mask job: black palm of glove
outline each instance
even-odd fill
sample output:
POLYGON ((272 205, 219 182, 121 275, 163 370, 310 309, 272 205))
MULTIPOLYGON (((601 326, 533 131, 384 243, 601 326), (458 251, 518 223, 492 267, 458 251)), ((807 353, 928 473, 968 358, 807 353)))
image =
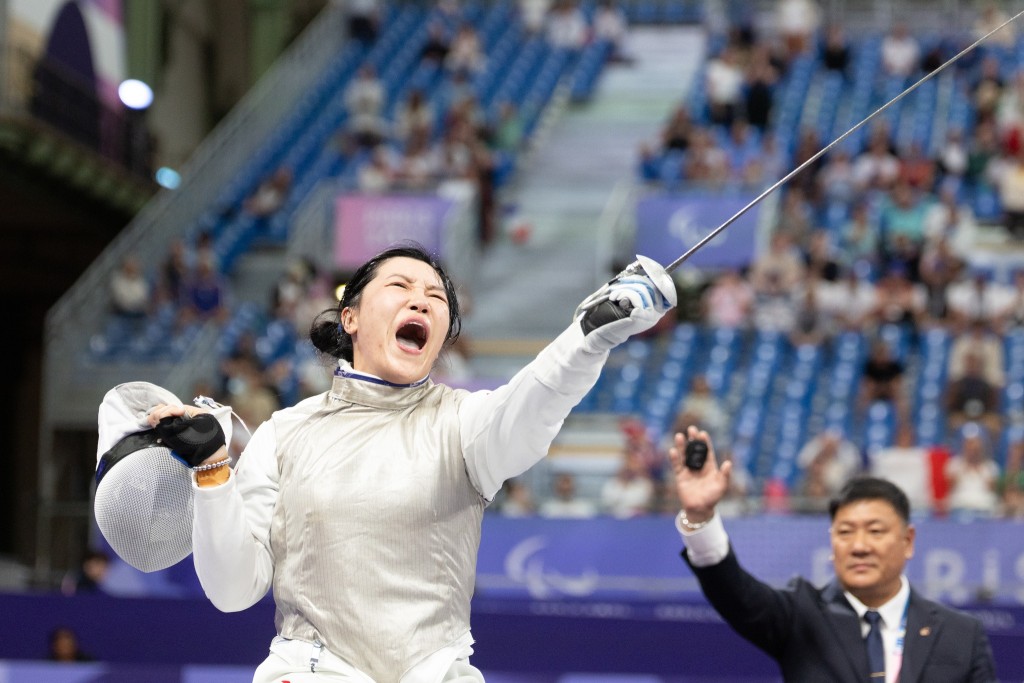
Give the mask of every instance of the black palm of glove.
POLYGON ((211 414, 204 413, 191 417, 165 417, 154 428, 162 443, 192 467, 197 466, 212 455, 225 444, 225 435, 217 419, 211 414))

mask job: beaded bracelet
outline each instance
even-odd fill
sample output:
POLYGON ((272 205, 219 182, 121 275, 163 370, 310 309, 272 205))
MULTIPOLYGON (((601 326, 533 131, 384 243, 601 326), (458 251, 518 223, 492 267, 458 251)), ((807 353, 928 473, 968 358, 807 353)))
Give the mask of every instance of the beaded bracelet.
POLYGON ((708 525, 712 521, 713 517, 701 522, 691 523, 688 519, 685 510, 681 510, 678 514, 675 521, 677 529, 681 532, 694 532, 708 525))
POLYGON ((216 462, 204 465, 195 466, 191 469, 195 472, 200 472, 212 470, 230 464, 231 461, 230 458, 226 458, 226 459, 216 462))

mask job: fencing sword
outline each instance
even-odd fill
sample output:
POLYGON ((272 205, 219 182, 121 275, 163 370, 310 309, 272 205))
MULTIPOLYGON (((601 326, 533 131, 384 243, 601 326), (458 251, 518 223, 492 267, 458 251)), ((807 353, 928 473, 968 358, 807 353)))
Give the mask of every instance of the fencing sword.
MULTIPOLYGON (((706 235, 675 260, 662 269, 657 263, 646 257, 640 256, 612 279, 609 284, 631 275, 643 274, 650 278, 663 294, 674 288, 674 284, 668 274, 675 270, 710 241, 768 196, 863 126, 977 47, 993 35, 1024 15, 1021 11, 984 35, 884 104, 830 143, 821 149, 768 188, 716 228, 706 235), (643 267, 646 261, 648 268, 643 267)), ((587 300, 580 306, 579 310, 598 308, 588 315, 595 326, 628 316, 629 311, 608 300, 608 295, 604 294, 587 300)))

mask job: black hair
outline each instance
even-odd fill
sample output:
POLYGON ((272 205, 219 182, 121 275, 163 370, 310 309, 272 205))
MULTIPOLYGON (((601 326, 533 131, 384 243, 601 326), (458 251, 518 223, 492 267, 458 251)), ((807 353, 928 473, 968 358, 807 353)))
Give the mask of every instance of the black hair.
POLYGON ((830 520, 834 520, 839 509, 858 501, 867 500, 880 500, 889 504, 902 519, 904 523, 909 523, 910 517, 910 503, 905 493, 897 486, 888 480, 872 477, 857 477, 850 480, 830 502, 829 507, 830 520))
POLYGON ((310 340, 319 351, 336 359, 343 359, 353 362, 353 344, 351 336, 341 326, 341 313, 345 308, 358 306, 364 289, 375 278, 380 267, 385 262, 394 258, 409 258, 421 261, 431 266, 440 278, 448 301, 449 325, 445 339, 445 345, 455 342, 461 332, 461 316, 455 286, 436 258, 419 245, 412 242, 387 248, 358 267, 345 286, 343 295, 338 305, 320 313, 312 323, 310 331, 310 340))

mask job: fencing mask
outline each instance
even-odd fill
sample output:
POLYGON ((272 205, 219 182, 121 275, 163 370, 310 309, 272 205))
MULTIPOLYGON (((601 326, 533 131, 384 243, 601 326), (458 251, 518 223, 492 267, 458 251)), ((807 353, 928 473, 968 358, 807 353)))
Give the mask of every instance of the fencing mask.
MULTIPOLYGON (((94 514, 101 533, 119 557, 132 566, 144 572, 152 572, 172 566, 189 555, 192 549, 193 492, 191 468, 159 442, 156 433, 147 423, 147 412, 158 404, 183 405, 175 395, 163 388, 146 382, 129 382, 115 387, 107 392, 99 408, 96 482, 94 514)), ((210 407, 230 443, 231 409, 205 400, 196 399, 205 407, 210 407)))

